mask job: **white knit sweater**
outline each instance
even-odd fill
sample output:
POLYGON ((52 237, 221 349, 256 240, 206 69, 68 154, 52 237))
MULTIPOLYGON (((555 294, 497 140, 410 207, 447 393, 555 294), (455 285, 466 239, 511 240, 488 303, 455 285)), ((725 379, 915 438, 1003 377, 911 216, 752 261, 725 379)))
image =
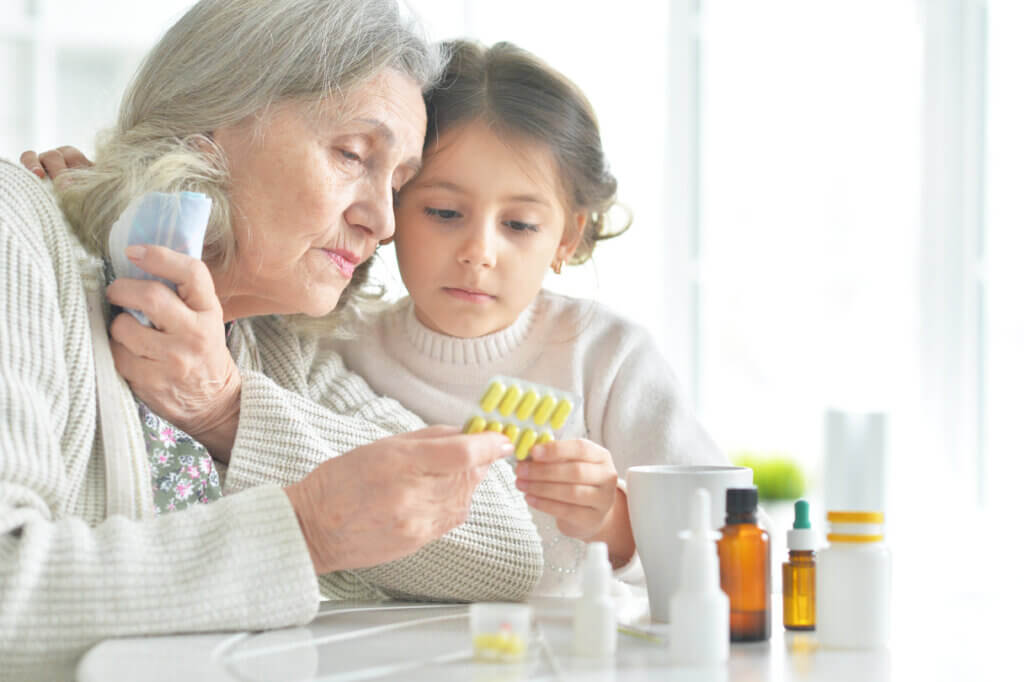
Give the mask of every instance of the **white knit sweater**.
MULTIPOLYGON (((621 479, 631 466, 656 463, 725 464, 726 460, 697 421, 670 366, 657 349, 649 333, 598 304, 543 291, 509 328, 480 338, 461 339, 431 331, 419 322, 407 297, 386 310, 366 317, 355 338, 336 342, 348 366, 365 378, 375 391, 395 397, 430 423, 463 424, 473 412, 490 378, 499 373, 573 392, 583 398, 560 437, 564 439, 585 437, 609 449, 621 479)), ((580 593, 579 575, 576 571, 584 553, 583 542, 562 535, 550 515, 531 509, 545 547, 545 571, 536 593, 568 597, 580 593)), ((631 582, 639 576, 635 558, 616 575, 631 582)))
POLYGON ((468 522, 407 558, 376 567, 326 576, 318 583, 291 505, 279 486, 298 480, 326 459, 385 436, 422 426, 422 422, 391 399, 377 397, 335 354, 294 333, 277 317, 242 320, 231 335, 230 348, 243 376, 240 421, 225 482, 226 497, 214 503, 152 518, 151 490, 137 413, 124 380, 98 384, 97 373, 110 353, 101 318, 98 344, 90 331, 90 309, 101 305, 99 262, 84 255, 43 183, 20 167, 0 159, 0 679, 70 679, 76 659, 93 643, 108 637, 234 629, 263 629, 306 623, 315 615, 321 590, 335 599, 387 595, 445 600, 521 599, 531 591, 540 575, 542 559, 539 539, 507 465, 498 463, 476 491, 468 522), (109 457, 103 442, 118 443, 123 458, 109 457))

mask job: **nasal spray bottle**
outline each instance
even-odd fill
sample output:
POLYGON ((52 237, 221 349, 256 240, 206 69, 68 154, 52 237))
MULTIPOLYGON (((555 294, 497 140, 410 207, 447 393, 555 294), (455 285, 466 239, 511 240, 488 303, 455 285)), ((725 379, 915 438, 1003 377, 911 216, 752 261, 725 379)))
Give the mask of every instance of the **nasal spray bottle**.
MULTIPOLYGON (((108 239, 108 249, 115 276, 129 278, 159 280, 176 292, 176 285, 172 282, 155 276, 139 268, 124 255, 125 247, 132 245, 153 245, 164 246, 197 259, 201 258, 205 234, 213 202, 205 194, 187 191, 173 193, 149 192, 131 201, 112 226, 108 239)), ((140 310, 128 310, 140 323, 152 327, 151 323, 140 310)))
POLYGON ((615 604, 610 592, 612 578, 607 546, 604 542, 588 543, 582 570, 582 596, 576 600, 574 619, 574 655, 579 656, 597 658, 605 658, 614 656, 617 644, 617 620, 615 604))
POLYGON ((687 665, 709 665, 723 663, 728 660, 730 639, 729 600, 721 588, 717 543, 720 533, 712 529, 710 517, 710 496, 706 489, 696 489, 691 498, 690 529, 679 534, 682 541, 681 572, 680 587, 670 602, 670 624, 669 643, 671 656, 676 663, 687 665))

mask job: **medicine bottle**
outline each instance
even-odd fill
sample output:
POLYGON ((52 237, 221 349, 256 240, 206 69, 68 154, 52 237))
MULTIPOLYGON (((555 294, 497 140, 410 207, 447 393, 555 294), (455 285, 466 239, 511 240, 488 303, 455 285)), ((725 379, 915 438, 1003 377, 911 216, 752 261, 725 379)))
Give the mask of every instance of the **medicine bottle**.
POLYGON ((582 570, 582 595, 575 601, 574 620, 573 649, 576 656, 603 658, 614 656, 617 646, 617 619, 615 602, 611 594, 612 573, 608 555, 607 545, 603 542, 592 542, 587 545, 582 570))
POLYGON ((815 538, 809 520, 809 504, 804 500, 800 500, 795 503, 795 517, 792 529, 787 531, 787 544, 789 551, 789 560, 782 565, 783 592, 783 625, 788 630, 815 630, 815 538))
POLYGON ((821 645, 834 648, 871 648, 885 646, 888 640, 891 579, 891 557, 889 549, 883 542, 883 513, 875 511, 830 511, 827 516, 831 529, 827 537, 829 545, 818 553, 816 579, 816 621, 817 639, 821 645))
POLYGON ((770 637, 770 539, 767 531, 757 524, 756 513, 758 496, 756 488, 731 488, 726 491, 726 524, 721 530, 722 536, 718 543, 721 585, 730 602, 730 641, 762 641, 770 637))

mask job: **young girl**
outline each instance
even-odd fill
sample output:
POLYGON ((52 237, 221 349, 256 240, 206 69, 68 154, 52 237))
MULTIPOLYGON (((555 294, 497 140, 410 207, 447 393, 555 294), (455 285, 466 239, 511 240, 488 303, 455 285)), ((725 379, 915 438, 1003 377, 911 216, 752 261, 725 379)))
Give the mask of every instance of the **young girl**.
MULTIPOLYGON (((656 463, 723 464, 727 462, 695 419, 677 380, 647 332, 594 302, 565 297, 541 289, 546 270, 586 262, 597 242, 621 233, 607 231, 607 212, 615 202, 617 182, 607 169, 597 123, 589 103, 574 84, 529 53, 505 42, 488 48, 458 40, 449 45, 452 56, 442 83, 427 97, 428 123, 423 169, 397 196, 395 243, 400 273, 410 296, 360 321, 363 326, 351 340, 337 340, 347 365, 366 379, 378 393, 396 398, 430 424, 462 424, 473 411, 491 376, 500 374, 551 386, 583 396, 559 440, 532 448, 530 459, 516 465, 517 487, 525 494, 545 546, 545 570, 536 594, 572 597, 579 593, 579 571, 586 542, 605 541, 618 577, 632 582, 642 578, 630 525, 623 477, 630 466, 656 463)), ((88 161, 72 148, 49 153, 49 174, 88 161)), ((347 163, 361 163, 361 141, 353 140, 342 151, 347 163)), ((25 162, 42 176, 42 165, 25 162)))
POLYGON ((623 480, 630 466, 655 463, 723 464, 727 462, 694 418, 677 380, 648 333, 596 303, 558 295, 541 289, 546 270, 586 262, 598 241, 620 234, 607 232, 607 212, 615 201, 617 181, 608 172, 595 117, 587 100, 572 83, 531 54, 505 42, 489 48, 457 40, 443 82, 427 97, 428 123, 423 169, 397 196, 395 244, 400 273, 410 296, 368 319, 352 341, 339 341, 345 361, 380 393, 394 397, 429 423, 462 424, 471 413, 491 377, 500 373, 572 392, 584 398, 559 440, 532 449, 530 459, 516 466, 517 487, 525 494, 544 542, 546 567, 537 594, 571 596, 579 593, 578 571, 587 541, 606 541, 618 578, 639 578, 623 480))

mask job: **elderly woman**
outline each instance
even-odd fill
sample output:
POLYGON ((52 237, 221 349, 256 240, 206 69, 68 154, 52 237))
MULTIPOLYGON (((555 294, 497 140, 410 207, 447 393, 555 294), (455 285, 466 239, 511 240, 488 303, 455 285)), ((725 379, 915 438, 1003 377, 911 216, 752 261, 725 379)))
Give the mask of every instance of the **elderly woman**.
POLYGON ((302 318, 331 315, 353 292, 378 243, 393 234, 392 194, 417 171, 426 124, 422 93, 440 69, 440 59, 404 24, 392 2, 357 0, 202 0, 170 30, 149 56, 124 100, 118 125, 97 151, 97 166, 68 173, 58 185, 60 209, 41 181, 10 163, 0 165, 0 678, 66 678, 86 647, 106 637, 209 630, 274 628, 310 621, 321 593, 338 598, 520 599, 528 594, 541 574, 541 545, 503 457, 512 446, 500 434, 460 435, 454 428, 427 427, 391 399, 377 397, 303 329, 302 318), (177 294, 159 282, 121 279, 108 283, 106 243, 111 224, 131 199, 149 190, 204 192, 214 203, 202 262, 161 247, 130 247, 125 254, 144 270, 177 283, 177 294), (155 325, 149 329, 111 306, 142 310, 155 325), (212 467, 211 453, 228 467, 212 467))

